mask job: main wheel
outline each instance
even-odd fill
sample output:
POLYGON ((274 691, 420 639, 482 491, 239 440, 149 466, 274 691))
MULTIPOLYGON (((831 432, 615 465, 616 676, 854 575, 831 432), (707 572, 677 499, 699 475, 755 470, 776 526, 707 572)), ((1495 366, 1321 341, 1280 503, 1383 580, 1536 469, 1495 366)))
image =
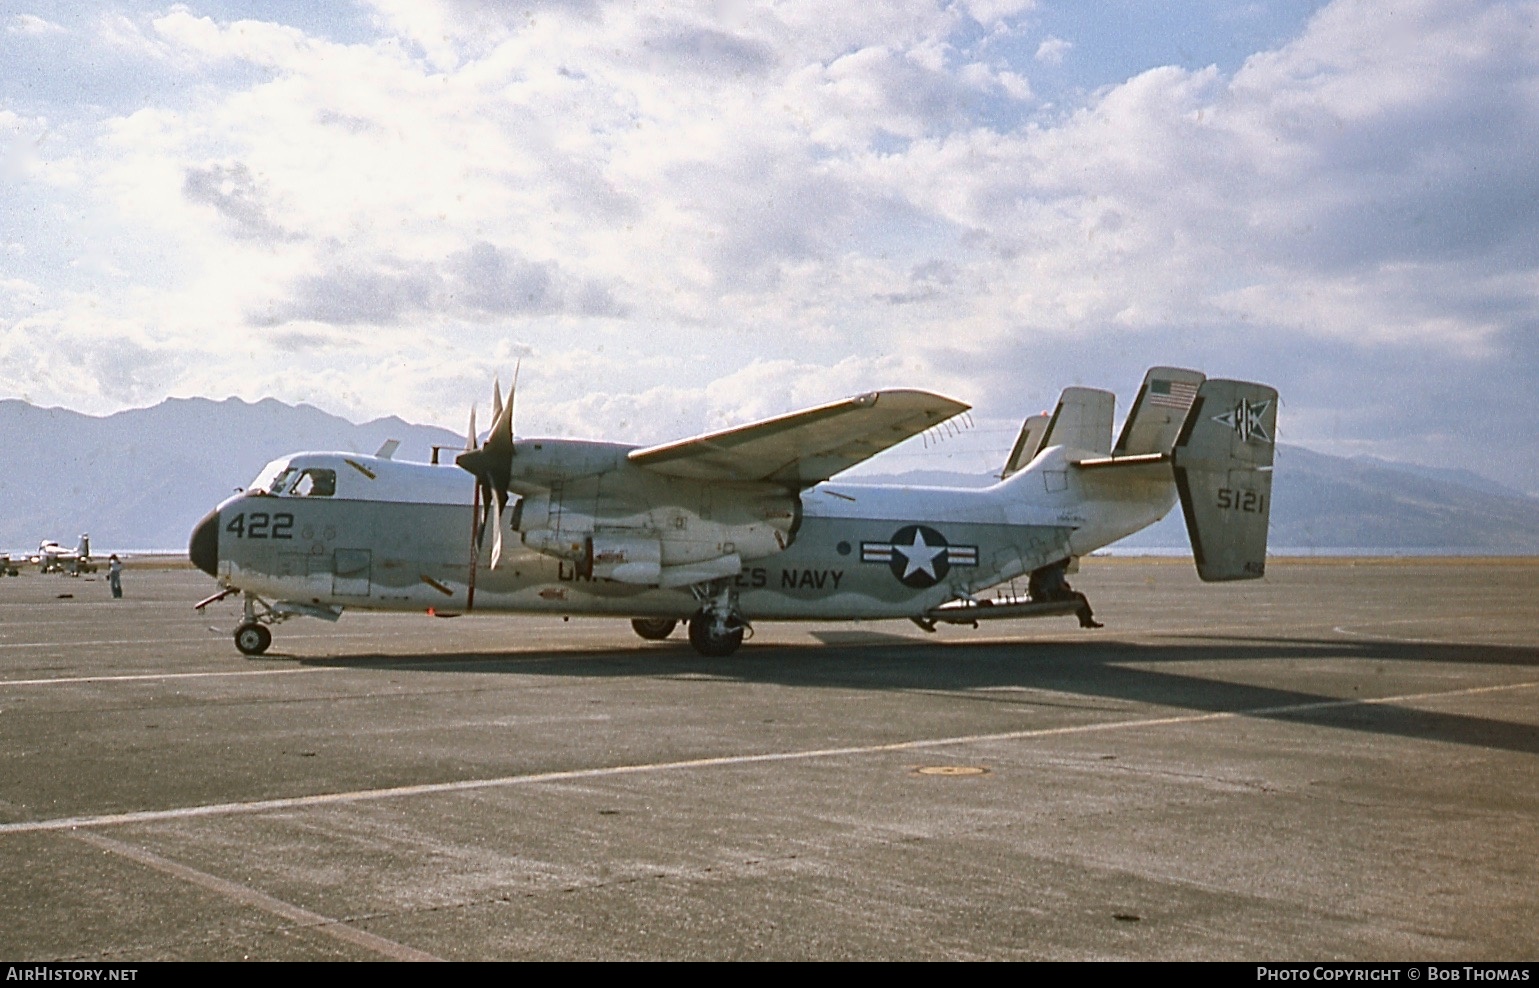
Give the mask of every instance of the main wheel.
POLYGON ((740 646, 744 636, 744 628, 740 626, 721 635, 715 634, 713 630, 714 617, 702 610, 689 619, 688 632, 690 643, 700 655, 707 657, 724 657, 732 654, 740 646))
POLYGON ((234 640, 237 648, 243 655, 254 656, 263 654, 271 644, 272 636, 270 631, 265 626, 255 623, 244 623, 237 628, 234 633, 234 640))
POLYGON ((674 619, 658 618, 638 618, 631 621, 633 629, 638 636, 646 640, 657 641, 666 639, 676 627, 678 622, 674 619))

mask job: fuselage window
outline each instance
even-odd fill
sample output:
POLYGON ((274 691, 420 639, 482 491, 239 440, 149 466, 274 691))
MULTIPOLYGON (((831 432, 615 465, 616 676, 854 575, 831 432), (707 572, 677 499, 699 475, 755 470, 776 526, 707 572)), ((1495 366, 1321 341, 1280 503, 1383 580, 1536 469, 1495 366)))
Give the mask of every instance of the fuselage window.
POLYGON ((304 470, 290 492, 294 496, 317 497, 329 497, 335 495, 336 483, 336 472, 330 469, 310 468, 304 470))

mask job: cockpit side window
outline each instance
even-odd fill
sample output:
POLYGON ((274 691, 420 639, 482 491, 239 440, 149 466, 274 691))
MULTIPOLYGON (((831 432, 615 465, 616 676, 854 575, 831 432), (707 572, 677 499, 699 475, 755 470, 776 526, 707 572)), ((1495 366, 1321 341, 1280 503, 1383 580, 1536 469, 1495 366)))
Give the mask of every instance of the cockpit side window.
POLYGON ((289 492, 292 496, 317 497, 329 497, 334 495, 336 490, 336 474, 334 470, 318 468, 308 468, 303 471, 289 492))

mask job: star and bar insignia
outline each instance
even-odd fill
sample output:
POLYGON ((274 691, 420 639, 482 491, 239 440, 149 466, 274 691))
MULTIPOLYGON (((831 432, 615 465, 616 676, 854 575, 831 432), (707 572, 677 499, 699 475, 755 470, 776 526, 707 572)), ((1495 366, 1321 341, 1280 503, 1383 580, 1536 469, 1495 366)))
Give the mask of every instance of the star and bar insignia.
POLYGON ((951 566, 978 566, 978 546, 950 545, 940 532, 927 526, 909 525, 898 530, 889 542, 861 542, 861 560, 865 563, 886 563, 895 577, 904 585, 917 589, 929 588, 944 579, 951 566))

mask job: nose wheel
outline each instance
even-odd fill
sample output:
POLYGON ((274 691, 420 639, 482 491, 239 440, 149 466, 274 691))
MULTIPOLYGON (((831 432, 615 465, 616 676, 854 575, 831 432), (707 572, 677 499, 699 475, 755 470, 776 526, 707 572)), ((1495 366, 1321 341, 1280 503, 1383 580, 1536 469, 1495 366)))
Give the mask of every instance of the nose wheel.
POLYGON ((272 635, 268 628, 261 624, 253 622, 246 622, 237 627, 234 633, 234 641, 237 648, 242 654, 249 656, 256 656, 265 653, 272 641, 272 635))

